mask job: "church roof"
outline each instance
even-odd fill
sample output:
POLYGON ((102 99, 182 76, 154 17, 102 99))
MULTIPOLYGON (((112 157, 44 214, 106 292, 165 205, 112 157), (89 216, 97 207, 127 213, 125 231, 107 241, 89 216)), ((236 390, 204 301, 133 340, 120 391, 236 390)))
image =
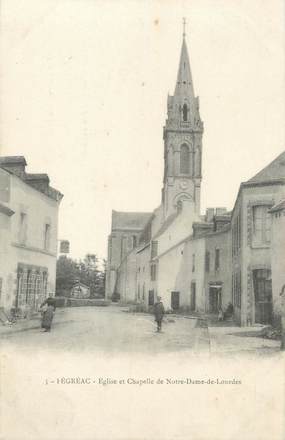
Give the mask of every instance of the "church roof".
POLYGON ((284 151, 268 165, 245 183, 251 184, 250 183, 254 184, 255 183, 265 183, 269 181, 273 181, 279 179, 284 179, 285 177, 285 151, 284 151))
POLYGON ((159 230, 157 232, 153 237, 153 239, 154 239, 163 234, 174 221, 179 214, 176 212, 175 212, 170 215, 169 216, 164 222, 161 226, 159 230))
POLYGON ((121 212, 113 210, 112 213, 112 230, 118 229, 121 230, 130 230, 139 231, 143 230, 145 226, 151 217, 153 213, 143 212, 121 212))

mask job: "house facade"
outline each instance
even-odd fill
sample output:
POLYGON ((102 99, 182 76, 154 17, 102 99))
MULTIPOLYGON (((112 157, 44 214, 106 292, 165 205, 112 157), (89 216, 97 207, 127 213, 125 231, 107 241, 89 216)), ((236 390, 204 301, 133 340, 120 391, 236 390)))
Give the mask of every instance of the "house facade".
POLYGON ((70 296, 71 298, 75 298, 80 299, 89 298, 90 296, 90 290, 89 286, 87 286, 79 281, 78 280, 72 288, 71 287, 70 296))
POLYGON ((209 208, 203 216, 200 211, 200 193, 202 178, 202 139, 204 130, 199 111, 199 99, 195 96, 186 42, 183 34, 183 39, 174 96, 167 96, 167 117, 163 133, 164 147, 164 172, 161 205, 151 213, 120 213, 120 222, 117 213, 112 213, 112 230, 109 238, 106 295, 110 297, 114 294, 121 299, 143 303, 146 308, 151 307, 160 295, 166 308, 174 310, 185 309, 195 312, 217 314, 220 307, 225 309, 229 303, 233 304, 235 321, 241 325, 249 325, 257 323, 271 323, 275 314, 272 296, 272 275, 280 277, 276 271, 272 272, 272 255, 275 255, 276 268, 282 252, 278 244, 283 231, 281 221, 276 221, 274 241, 271 241, 272 216, 270 209, 284 197, 285 181, 285 152, 250 180, 241 184, 233 210, 229 212, 224 208, 209 208), (129 222, 131 217, 133 222, 132 229, 129 222), (130 245, 124 246, 124 238, 130 245))
POLYGON ((0 306, 10 313, 11 308, 23 312, 27 310, 36 310, 45 297, 50 293, 55 292, 56 265, 57 251, 58 212, 62 194, 49 185, 49 177, 45 174, 30 174, 26 172, 26 162, 24 157, 0 157, 0 269, 1 291, 0 306))
POLYGON ((275 231, 275 238, 272 242, 272 217, 269 210, 285 195, 285 153, 283 153, 251 179, 241 184, 232 215, 232 295, 236 319, 243 325, 250 325, 256 323, 272 323, 274 314, 272 291, 272 258, 285 231, 281 227, 275 231))
POLYGON ((273 310, 275 311, 274 317, 278 324, 280 324, 280 319, 282 315, 285 316, 285 310, 281 300, 281 293, 285 288, 285 260, 284 256, 285 242, 285 199, 281 199, 278 203, 271 208, 270 212, 272 219, 272 230, 271 239, 272 243, 271 250, 271 259, 272 281, 273 310))

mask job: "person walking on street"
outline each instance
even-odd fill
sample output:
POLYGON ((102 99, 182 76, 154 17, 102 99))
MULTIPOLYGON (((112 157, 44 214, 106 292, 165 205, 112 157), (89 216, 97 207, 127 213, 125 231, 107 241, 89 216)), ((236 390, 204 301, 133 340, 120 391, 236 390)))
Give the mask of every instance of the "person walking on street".
POLYGON ((41 304, 40 309, 42 309, 42 319, 41 326, 44 330, 46 332, 50 332, 53 318, 56 307, 56 302, 51 293, 48 298, 41 304))
POLYGON ((160 332, 161 330, 162 325, 162 321, 165 311, 163 304, 161 300, 161 297, 157 296, 157 301, 154 305, 154 312, 155 320, 157 324, 157 332, 160 332))
POLYGON ((223 321, 224 319, 224 312, 222 306, 220 306, 218 312, 218 321, 223 321))

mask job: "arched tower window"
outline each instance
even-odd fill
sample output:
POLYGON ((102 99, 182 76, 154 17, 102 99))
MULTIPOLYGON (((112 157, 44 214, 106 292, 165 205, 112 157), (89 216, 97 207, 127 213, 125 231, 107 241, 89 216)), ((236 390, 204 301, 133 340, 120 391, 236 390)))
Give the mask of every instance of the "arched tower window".
POLYGON ((182 111, 183 117, 183 121, 186 122, 188 121, 188 111, 189 111, 186 102, 183 106, 182 111))
POLYGON ((180 156, 180 173, 183 174, 188 174, 190 171, 190 154, 189 147, 185 144, 184 143, 181 147, 180 156))

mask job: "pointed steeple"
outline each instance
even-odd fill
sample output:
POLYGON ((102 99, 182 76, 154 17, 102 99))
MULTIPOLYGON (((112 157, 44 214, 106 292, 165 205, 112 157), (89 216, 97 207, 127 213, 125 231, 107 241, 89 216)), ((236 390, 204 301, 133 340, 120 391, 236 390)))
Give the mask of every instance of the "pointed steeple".
POLYGON ((186 23, 185 19, 183 19, 183 38, 181 51, 175 91, 173 96, 168 96, 167 105, 167 110, 168 118, 165 126, 168 128, 176 126, 181 128, 182 124, 185 129, 185 124, 190 128, 197 130, 203 129, 199 114, 199 101, 198 97, 195 97, 191 71, 189 57, 187 48, 185 27, 186 23))
POLYGON ((163 133, 164 139, 164 178, 162 196, 162 201, 164 208, 165 219, 178 210, 179 203, 194 204, 195 213, 200 213, 200 188, 202 176, 201 173, 203 123, 200 118, 199 111, 199 98, 195 97, 188 53, 186 42, 185 19, 183 21, 183 38, 176 84, 174 95, 168 95, 167 102, 167 117, 163 133))
POLYGON ((180 58, 179 66, 176 84, 175 91, 174 95, 183 95, 193 99, 194 97, 194 92, 191 72, 188 52, 186 42, 185 35, 185 31, 183 34, 183 39, 180 58))
POLYGON ((187 98, 193 100, 194 98, 194 92, 192 78, 190 65, 188 51, 186 41, 186 20, 187 19, 183 18, 183 39, 180 57, 179 67, 174 95, 187 98))

